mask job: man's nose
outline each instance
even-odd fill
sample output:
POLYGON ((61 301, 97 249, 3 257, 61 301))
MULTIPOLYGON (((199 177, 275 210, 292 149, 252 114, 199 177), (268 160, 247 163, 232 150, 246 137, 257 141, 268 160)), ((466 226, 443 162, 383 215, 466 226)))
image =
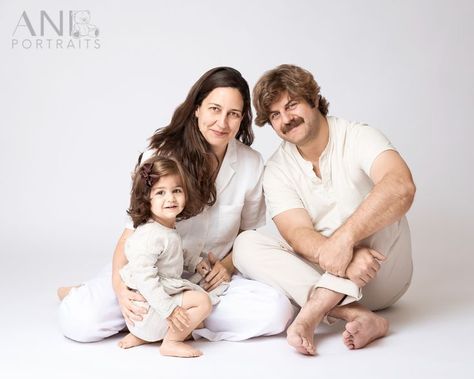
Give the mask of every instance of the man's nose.
POLYGON ((284 111, 282 112, 281 113, 281 119, 283 123, 284 124, 288 124, 292 119, 292 117, 288 112, 284 111))

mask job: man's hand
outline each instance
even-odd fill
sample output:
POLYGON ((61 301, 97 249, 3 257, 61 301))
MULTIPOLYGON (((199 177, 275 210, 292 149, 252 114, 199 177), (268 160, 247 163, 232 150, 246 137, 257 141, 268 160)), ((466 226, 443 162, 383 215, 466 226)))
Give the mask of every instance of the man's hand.
POLYGON ((130 290, 121 280, 120 283, 116 286, 115 291, 119 304, 122 313, 126 321, 133 326, 135 321, 140 321, 143 319, 143 315, 147 313, 147 309, 136 305, 131 301, 139 301, 144 303, 144 307, 147 304, 145 298, 141 294, 136 291, 130 290))
POLYGON ((177 306, 173 311, 169 317, 168 316, 167 321, 169 328, 176 332, 182 331, 188 328, 190 324, 190 320, 189 315, 186 309, 182 308, 184 307, 177 306))
POLYGON ((352 259, 353 255, 353 244, 347 239, 342 236, 337 235, 337 231, 334 235, 325 240, 317 250, 317 256, 318 265, 324 270, 334 275, 341 277, 346 277, 346 270, 352 259))
POLYGON ((372 249, 365 247, 358 247, 354 249, 353 258, 346 270, 346 276, 359 287, 362 288, 367 284, 375 277, 377 272, 380 268, 380 264, 379 261, 384 261, 385 257, 380 253, 372 249))
POLYGON ((218 287, 221 283, 225 282, 229 282, 231 278, 231 275, 223 264, 214 256, 212 252, 209 252, 208 256, 210 264, 212 265, 212 271, 204 277, 205 283, 201 286, 208 292, 218 287))

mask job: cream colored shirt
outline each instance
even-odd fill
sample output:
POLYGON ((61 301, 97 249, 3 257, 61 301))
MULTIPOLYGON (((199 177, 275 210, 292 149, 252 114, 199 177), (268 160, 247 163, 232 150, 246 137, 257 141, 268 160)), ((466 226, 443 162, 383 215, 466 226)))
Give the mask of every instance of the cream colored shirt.
MULTIPOLYGON (((178 222, 176 226, 178 232, 182 238, 183 246, 187 253, 198 256, 202 253, 212 252, 221 260, 231 249, 239 230, 255 229, 265 224, 265 215, 266 211, 262 188, 263 160, 259 153, 234 138, 229 144, 218 174, 216 181, 217 200, 212 207, 206 207, 202 213, 189 219, 178 222)), ((142 162, 152 156, 153 151, 147 151, 144 155, 142 162)), ((133 229, 132 223, 127 223, 127 229, 133 229)))
MULTIPOLYGON (((327 117, 329 128, 329 141, 319 160, 321 179, 313 171, 312 163, 303 159, 295 145, 284 141, 266 164, 263 183, 265 196, 269 211, 272 218, 288 209, 303 208, 307 210, 315 229, 325 236, 329 236, 350 217, 372 189, 374 185, 369 175, 372 164, 379 154, 387 150, 395 150, 391 143, 380 131, 363 124, 350 122, 336 117, 327 117)), ((400 225, 408 225, 404 223, 395 223, 379 233, 390 238, 383 237, 382 247, 378 242, 379 251, 384 254, 390 249, 390 245, 400 232, 400 225)))
POLYGON ((126 241, 125 252, 128 262, 120 271, 121 278, 129 288, 137 290, 143 295, 152 308, 156 310, 162 318, 168 317, 179 303, 172 297, 186 290, 198 290, 203 291, 200 287, 182 278, 183 268, 192 273, 196 270, 197 264, 201 261, 201 257, 183 253, 181 239, 175 229, 168 228, 155 221, 150 221, 147 223, 139 226, 126 241))

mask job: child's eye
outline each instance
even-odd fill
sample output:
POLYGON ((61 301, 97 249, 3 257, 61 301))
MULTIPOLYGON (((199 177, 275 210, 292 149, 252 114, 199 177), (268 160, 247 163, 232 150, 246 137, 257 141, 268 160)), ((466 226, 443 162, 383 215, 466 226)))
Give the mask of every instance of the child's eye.
POLYGON ((173 191, 175 193, 181 193, 184 191, 182 189, 178 188, 173 191))
POLYGON ((158 195, 162 196, 166 193, 164 192, 166 191, 160 190, 156 192, 156 195, 158 195))

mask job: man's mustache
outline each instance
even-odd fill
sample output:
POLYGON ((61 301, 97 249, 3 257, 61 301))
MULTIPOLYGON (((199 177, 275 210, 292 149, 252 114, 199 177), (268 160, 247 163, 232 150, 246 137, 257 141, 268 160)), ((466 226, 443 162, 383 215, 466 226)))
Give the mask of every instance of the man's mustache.
POLYGON ((304 121, 304 119, 300 117, 296 117, 292 119, 289 122, 285 124, 284 125, 281 130, 283 134, 286 134, 296 127, 303 123, 304 121))

